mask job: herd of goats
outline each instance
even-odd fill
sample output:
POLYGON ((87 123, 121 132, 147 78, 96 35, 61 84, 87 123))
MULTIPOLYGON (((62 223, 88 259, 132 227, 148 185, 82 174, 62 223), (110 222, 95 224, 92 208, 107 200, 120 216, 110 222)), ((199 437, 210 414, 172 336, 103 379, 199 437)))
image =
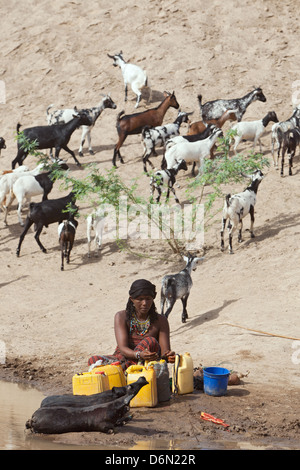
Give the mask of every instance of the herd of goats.
MULTIPOLYGON (((258 143, 261 149, 260 139, 269 123, 273 121, 272 130, 272 154, 275 168, 281 156, 281 176, 284 171, 284 160, 286 152, 289 159, 289 175, 292 175, 293 159, 297 148, 300 144, 300 105, 294 107, 292 116, 284 121, 279 121, 274 111, 268 112, 262 119, 253 121, 241 121, 248 106, 255 101, 267 102, 261 88, 256 88, 244 96, 236 99, 219 99, 202 104, 202 95, 198 96, 199 106, 202 117, 201 121, 190 123, 189 113, 181 111, 174 93, 165 92, 162 101, 157 107, 125 115, 123 111, 118 114, 116 125, 119 139, 114 148, 112 163, 116 168, 117 158, 124 164, 120 149, 128 135, 140 134, 144 148, 143 159, 144 170, 147 174, 147 164, 154 168, 149 157, 156 154, 156 147, 165 147, 161 168, 151 176, 151 194, 158 192, 156 202, 160 200, 163 187, 167 189, 167 199, 171 190, 178 202, 174 188, 177 173, 181 170, 186 170, 188 162, 193 164, 193 176, 197 166, 198 176, 202 172, 205 158, 214 158, 214 150, 217 139, 223 136, 222 127, 226 121, 237 121, 233 125, 233 150, 235 154, 241 141, 248 140, 253 141, 253 150, 258 143), (174 122, 163 125, 164 116, 170 107, 177 109, 178 114, 174 122), (180 127, 182 123, 189 123, 187 135, 180 135, 180 127)), ((42 163, 31 171, 23 164, 30 150, 18 139, 16 158, 12 162, 12 169, 2 172, 0 179, 0 204, 4 213, 4 221, 7 225, 7 215, 12 202, 16 197, 18 204, 17 212, 20 224, 24 226, 17 249, 18 257, 25 236, 31 226, 35 223, 35 238, 41 250, 47 252, 39 238, 44 226, 59 222, 59 241, 61 248, 61 269, 64 270, 64 258, 69 262, 78 221, 64 209, 71 204, 76 209, 74 192, 59 199, 49 200, 48 196, 53 186, 51 171, 44 172, 42 163), (42 201, 38 203, 30 203, 28 215, 24 223, 21 216, 24 200, 42 194, 42 201)), ((80 110, 76 108, 51 111, 52 105, 47 108, 47 125, 25 128, 22 133, 28 142, 35 142, 36 150, 49 149, 51 159, 59 163, 64 170, 69 167, 58 157, 62 148, 73 157, 76 164, 80 166, 74 152, 67 146, 75 129, 81 128, 82 132, 79 151, 81 157, 86 138, 90 154, 94 154, 91 142, 91 132, 98 118, 104 109, 117 107, 108 93, 96 107, 80 110)), ((221 249, 224 250, 224 230, 228 220, 229 242, 228 250, 232 253, 232 234, 238 228, 238 241, 242 241, 242 219, 249 214, 251 219, 250 233, 253 238, 254 209, 258 187, 263 177, 262 171, 258 170, 249 176, 251 183, 243 192, 226 197, 224 204, 221 234, 221 249)), ((148 87, 147 75, 139 66, 126 62, 121 53, 107 56, 113 60, 113 65, 120 67, 124 81, 126 102, 129 84, 137 97, 135 107, 139 105, 144 87, 148 87)), ((90 257, 91 230, 95 230, 95 245, 100 250, 104 225, 102 211, 96 211, 87 218, 88 230, 88 254, 90 257)), ((0 137, 0 151, 5 148, 5 139, 0 137)), ((17 124, 17 131, 19 134, 21 125, 17 124)), ((150 88, 149 102, 152 96, 150 88)))

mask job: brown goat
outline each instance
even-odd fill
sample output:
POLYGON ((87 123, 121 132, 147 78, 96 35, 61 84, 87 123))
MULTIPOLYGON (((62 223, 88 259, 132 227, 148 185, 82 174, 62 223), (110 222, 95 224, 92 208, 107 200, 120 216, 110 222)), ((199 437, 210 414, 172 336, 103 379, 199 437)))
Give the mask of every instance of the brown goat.
POLYGON ((122 116, 124 111, 118 114, 116 127, 119 136, 119 140, 114 149, 113 160, 113 166, 116 166, 116 157, 118 156, 121 162, 124 163, 123 159, 120 153, 120 149, 128 135, 139 134, 145 126, 155 127, 161 125, 165 114, 169 107, 172 107, 178 110, 179 106, 174 93, 173 94, 165 92, 165 97, 158 107, 147 110, 143 112, 122 116))
POLYGON ((189 129, 187 135, 194 135, 204 131, 207 127, 208 124, 213 124, 217 126, 218 128, 222 128, 222 127, 227 120, 234 121, 238 120, 237 119, 235 110, 226 110, 219 119, 213 119, 206 121, 201 121, 193 122, 189 127, 189 129))

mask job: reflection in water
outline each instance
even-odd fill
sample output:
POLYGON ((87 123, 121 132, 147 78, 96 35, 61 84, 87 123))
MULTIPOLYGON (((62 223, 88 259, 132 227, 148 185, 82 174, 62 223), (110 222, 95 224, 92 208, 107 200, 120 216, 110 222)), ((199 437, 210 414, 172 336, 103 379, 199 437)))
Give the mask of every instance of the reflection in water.
POLYGON ((172 440, 156 439, 150 439, 152 440, 141 441, 137 441, 137 442, 134 446, 129 449, 131 450, 180 450, 181 448, 179 444, 179 441, 172 440))
POLYGON ((21 450, 27 448, 26 445, 25 424, 27 420, 38 407, 39 407, 44 395, 40 392, 31 388, 25 387, 21 384, 12 383, 0 381, 0 450, 21 450))

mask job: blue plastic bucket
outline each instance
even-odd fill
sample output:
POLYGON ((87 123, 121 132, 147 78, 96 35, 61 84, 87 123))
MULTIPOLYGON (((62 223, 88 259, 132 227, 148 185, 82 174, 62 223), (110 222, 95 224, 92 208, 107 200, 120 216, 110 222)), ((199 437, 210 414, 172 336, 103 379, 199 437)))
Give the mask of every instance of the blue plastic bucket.
POLYGON ((226 394, 227 390, 228 380, 230 373, 229 369, 218 367, 207 367, 203 369, 203 379, 204 393, 208 395, 217 396, 221 396, 226 394))

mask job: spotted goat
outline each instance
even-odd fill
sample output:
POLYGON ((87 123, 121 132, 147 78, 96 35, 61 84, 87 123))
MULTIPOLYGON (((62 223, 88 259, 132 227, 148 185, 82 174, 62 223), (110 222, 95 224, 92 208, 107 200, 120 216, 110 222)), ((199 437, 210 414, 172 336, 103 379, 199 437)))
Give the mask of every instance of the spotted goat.
POLYGON ((176 182, 176 176, 180 170, 187 171, 187 165, 185 160, 179 160, 173 168, 157 170, 151 178, 150 182, 151 194, 152 197, 156 189, 158 193, 156 200, 157 204, 160 200, 162 192, 163 187, 167 188, 167 193, 166 198, 168 201, 170 192, 171 190, 173 194, 177 203, 179 203, 179 200, 175 192, 174 186, 176 182))
POLYGON ((189 123, 189 115, 192 113, 187 113, 179 110, 176 118, 173 123, 163 125, 152 128, 146 125, 142 131, 142 144, 144 148, 143 160, 144 166, 144 171, 147 172, 146 164, 149 163, 152 168, 154 168, 153 164, 149 159, 151 155, 157 156, 156 147, 161 147, 165 146, 167 140, 173 137, 178 136, 180 132, 180 128, 183 123, 189 123))
POLYGON ((83 157, 83 146, 87 137, 89 154, 94 156, 94 152, 91 143, 91 132, 95 125, 97 120, 105 109, 116 109, 117 106, 112 99, 109 94, 105 94, 102 99, 97 106, 78 110, 76 106, 70 109, 58 109, 51 113, 50 114, 50 110, 53 106, 53 104, 49 105, 46 111, 48 125, 61 124, 69 122, 73 119, 73 115, 78 112, 82 112, 87 115, 90 119, 91 123, 90 125, 81 125, 82 131, 80 146, 79 151, 79 156, 83 157))
POLYGON ((187 303, 193 284, 191 276, 192 271, 196 270, 198 262, 204 259, 204 257, 200 258, 194 255, 188 254, 188 256, 183 256, 184 261, 186 262, 186 266, 179 273, 166 275, 163 277, 161 285, 161 314, 168 317, 172 310, 177 299, 181 299, 183 309, 181 319, 184 324, 188 318, 187 307, 187 303), (164 314, 164 309, 165 303, 167 308, 164 314))
POLYGON ((238 122, 240 122, 248 107, 252 103, 257 100, 262 102, 266 102, 266 98, 261 88, 259 87, 240 98, 232 99, 218 99, 213 101, 209 101, 202 105, 202 95, 198 95, 198 100, 202 117, 205 122, 212 119, 219 119, 226 110, 235 110, 236 118, 238 122))
POLYGON ((233 254, 232 241, 233 233, 238 226, 239 230, 238 237, 238 242, 242 243, 242 230, 243 224, 242 220, 246 215, 250 214, 251 222, 250 228, 251 238, 255 237, 253 230, 254 222, 254 207, 256 203, 258 188, 264 176, 261 170, 256 170, 253 174, 244 176, 251 179, 251 184, 243 192, 233 195, 229 194, 227 195, 224 203, 221 233, 221 251, 224 251, 224 232, 228 218, 229 220, 228 226, 229 234, 229 253, 233 254))

